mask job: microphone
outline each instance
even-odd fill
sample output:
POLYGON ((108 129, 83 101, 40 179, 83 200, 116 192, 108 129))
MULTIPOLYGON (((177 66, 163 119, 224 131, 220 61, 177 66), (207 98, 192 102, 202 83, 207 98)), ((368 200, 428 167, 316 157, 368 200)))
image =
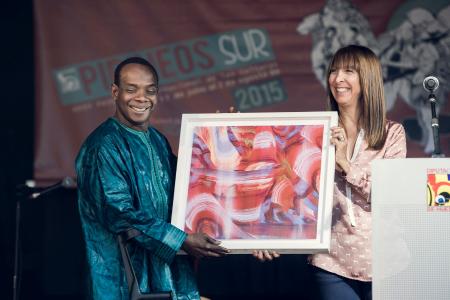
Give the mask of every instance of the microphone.
POLYGON ((55 184, 45 188, 42 190, 38 192, 31 194, 30 198, 32 199, 36 199, 43 195, 48 193, 54 190, 61 188, 74 188, 76 185, 76 183, 74 179, 70 177, 64 177, 63 179, 55 184))
POLYGON ((438 89, 439 85, 439 81, 437 77, 431 76, 429 76, 425 78, 423 82, 423 86, 425 90, 431 93, 432 92, 438 89))

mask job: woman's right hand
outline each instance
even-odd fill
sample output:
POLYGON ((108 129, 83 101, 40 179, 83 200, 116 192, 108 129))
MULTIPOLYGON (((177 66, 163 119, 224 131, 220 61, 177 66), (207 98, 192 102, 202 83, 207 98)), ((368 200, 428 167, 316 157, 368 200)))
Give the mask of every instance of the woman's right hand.
POLYGON ((277 252, 273 250, 254 250, 252 254, 253 256, 262 262, 267 261, 271 261, 275 258, 281 257, 279 256, 281 255, 277 252))
POLYGON ((336 164, 339 170, 348 173, 350 167, 349 162, 347 158, 347 146, 348 142, 345 130, 343 127, 336 126, 331 128, 331 142, 336 148, 335 158, 336 164))

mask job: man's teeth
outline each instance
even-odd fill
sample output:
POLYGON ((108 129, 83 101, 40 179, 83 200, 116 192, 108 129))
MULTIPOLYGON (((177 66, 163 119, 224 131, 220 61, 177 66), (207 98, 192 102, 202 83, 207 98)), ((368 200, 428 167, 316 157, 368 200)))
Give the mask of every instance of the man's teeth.
POLYGON ((141 108, 132 106, 131 107, 134 111, 139 112, 144 112, 149 109, 151 109, 152 106, 150 105, 151 106, 141 108))

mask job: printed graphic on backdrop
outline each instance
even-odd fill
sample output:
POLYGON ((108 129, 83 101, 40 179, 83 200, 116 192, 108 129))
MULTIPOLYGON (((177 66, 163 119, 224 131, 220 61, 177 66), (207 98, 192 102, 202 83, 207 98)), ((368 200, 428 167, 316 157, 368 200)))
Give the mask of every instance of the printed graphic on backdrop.
POLYGON ((74 175, 73 162, 82 142, 94 128, 114 113, 114 103, 110 96, 113 71, 117 63, 128 56, 137 55, 146 58, 156 66, 161 77, 158 104, 151 123, 166 136, 176 153, 182 113, 210 113, 218 110, 227 111, 229 106, 234 106, 242 112, 287 112, 320 111, 326 109, 325 74, 328 60, 339 47, 351 43, 367 45, 376 51, 383 62, 386 82, 386 96, 389 118, 404 124, 408 135, 408 156, 427 156, 433 149, 429 108, 426 94, 421 85, 426 72, 438 77, 441 83, 436 93, 438 112, 440 116, 442 152, 448 155, 450 149, 449 60, 449 1, 407 1, 397 0, 372 2, 340 0, 318 1, 276 1, 257 4, 250 1, 200 1, 201 5, 186 1, 171 1, 169 6, 164 0, 120 1, 107 4, 100 2, 68 0, 56 2, 43 0, 35 2, 36 54, 36 133, 34 175, 35 179, 52 180, 74 175))
MULTIPOLYGON (((387 111, 393 111, 398 98, 416 111, 416 116, 401 119, 409 138, 419 143, 424 152, 428 154, 434 150, 434 145, 431 121, 430 105, 427 100, 427 95, 423 87, 423 81, 426 76, 433 75, 439 78, 442 84, 435 93, 437 101, 436 106, 436 113, 440 114, 441 134, 449 138, 450 133, 450 112, 441 110, 448 104, 450 85, 450 5, 436 9, 437 3, 426 5, 434 8, 435 14, 425 8, 414 6, 406 10, 402 16, 392 20, 398 23, 390 27, 376 38, 366 17, 347 0, 329 0, 319 12, 306 16, 297 27, 297 31, 302 35, 312 35, 313 45, 311 52, 312 67, 317 78, 325 88, 326 84, 326 67, 334 52, 338 49, 348 44, 357 44, 370 47, 380 58, 383 65, 387 111)), ((448 138, 443 141, 448 146, 450 139, 448 138)))
POLYGON ((297 27, 297 32, 302 35, 312 35, 313 44, 311 51, 311 59, 313 70, 317 78, 321 83, 323 87, 326 87, 326 74, 328 64, 334 53, 340 48, 349 44, 355 44, 367 46, 372 49, 376 49, 377 43, 369 23, 365 16, 352 6, 351 2, 344 0, 328 0, 324 6, 319 12, 311 14, 303 18, 297 27))
POLYGON ((147 59, 159 70, 160 82, 160 91, 158 100, 162 103, 174 100, 187 100, 197 96, 226 89, 232 89, 237 108, 241 111, 245 111, 274 102, 286 100, 286 96, 279 76, 280 72, 277 65, 269 36, 266 30, 258 28, 253 28, 221 33, 178 42, 149 49, 144 49, 119 55, 115 57, 69 65, 54 71, 54 79, 58 90, 59 98, 63 105, 70 105, 89 102, 102 97, 107 97, 110 92, 110 75, 115 65, 123 59, 130 56, 140 56, 147 59), (260 82, 256 85, 250 85, 255 82, 260 82))

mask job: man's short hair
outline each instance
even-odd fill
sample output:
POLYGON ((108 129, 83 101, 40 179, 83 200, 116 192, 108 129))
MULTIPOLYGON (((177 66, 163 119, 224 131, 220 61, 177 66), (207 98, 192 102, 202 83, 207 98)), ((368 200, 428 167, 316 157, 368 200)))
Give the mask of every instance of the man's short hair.
POLYGON ((149 62, 145 59, 141 57, 129 57, 124 60, 117 65, 114 71, 114 84, 118 86, 120 85, 120 79, 121 71, 123 67, 129 64, 137 64, 142 65, 148 68, 149 70, 153 75, 155 79, 156 84, 158 87, 159 81, 159 77, 157 72, 154 66, 149 62))

